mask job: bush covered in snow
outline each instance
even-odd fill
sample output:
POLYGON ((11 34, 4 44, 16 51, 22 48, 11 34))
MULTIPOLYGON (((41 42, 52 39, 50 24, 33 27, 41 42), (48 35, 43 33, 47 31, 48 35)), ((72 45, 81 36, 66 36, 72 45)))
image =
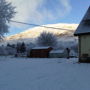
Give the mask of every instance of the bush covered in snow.
POLYGON ((0 55, 14 55, 16 53, 16 49, 9 46, 0 46, 0 55))

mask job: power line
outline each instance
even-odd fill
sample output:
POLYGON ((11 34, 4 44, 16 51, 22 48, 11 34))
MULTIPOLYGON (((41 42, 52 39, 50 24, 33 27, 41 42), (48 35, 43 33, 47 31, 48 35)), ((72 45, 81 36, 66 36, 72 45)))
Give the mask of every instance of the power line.
POLYGON ((42 25, 32 24, 24 22, 17 21, 11 20, 9 21, 22 24, 34 26, 38 26, 46 28, 56 29, 61 30, 70 30, 73 31, 70 29, 58 28, 54 27, 50 27, 42 25))

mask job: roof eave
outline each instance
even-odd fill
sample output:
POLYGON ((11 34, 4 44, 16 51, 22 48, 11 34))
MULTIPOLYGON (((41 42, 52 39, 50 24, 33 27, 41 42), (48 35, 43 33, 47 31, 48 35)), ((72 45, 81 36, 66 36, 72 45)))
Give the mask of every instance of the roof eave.
POLYGON ((74 36, 78 36, 78 34, 74 34, 74 36))
POLYGON ((90 32, 86 32, 88 33, 74 33, 74 36, 86 35, 90 35, 90 32))

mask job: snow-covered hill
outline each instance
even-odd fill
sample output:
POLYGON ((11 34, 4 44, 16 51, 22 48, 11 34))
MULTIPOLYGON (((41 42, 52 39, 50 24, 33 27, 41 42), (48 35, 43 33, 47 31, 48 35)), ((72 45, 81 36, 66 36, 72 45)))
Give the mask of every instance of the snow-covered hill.
POLYGON ((40 34, 41 33, 44 31, 49 32, 51 32, 57 35, 58 37, 58 38, 66 40, 65 38, 73 39, 74 38, 73 35, 74 32, 78 25, 79 24, 73 24, 62 23, 58 24, 54 24, 46 25, 44 26, 50 27, 61 28, 65 29, 69 29, 70 30, 65 30, 59 29, 61 30, 57 29, 47 28, 41 27, 37 27, 31 28, 27 30, 25 30, 25 31, 18 34, 13 35, 8 37, 6 37, 6 41, 9 42, 17 42, 22 41, 27 42, 31 41, 30 42, 34 40, 36 39, 34 38, 37 38, 40 34))

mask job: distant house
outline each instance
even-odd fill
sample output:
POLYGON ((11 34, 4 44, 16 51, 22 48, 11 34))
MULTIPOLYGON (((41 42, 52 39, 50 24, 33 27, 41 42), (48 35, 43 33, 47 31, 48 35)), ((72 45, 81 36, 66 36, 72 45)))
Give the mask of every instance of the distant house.
MULTIPOLYGON (((66 49, 62 50, 51 50, 49 54, 49 57, 52 58, 67 58, 68 54, 66 50, 66 49)), ((70 50, 69 58, 70 56, 70 58, 75 57, 77 57, 77 54, 72 50, 70 50)))
POLYGON ((28 57, 35 58, 48 58, 49 56, 49 52, 54 48, 50 47, 36 47, 31 49, 29 54, 28 57))
POLYGON ((90 7, 89 7, 84 17, 78 27, 74 34, 76 36, 78 36, 79 44, 79 61, 82 62, 90 62, 90 7))
POLYGON ((50 50, 49 57, 52 58, 62 58, 67 57, 67 52, 66 54, 65 50, 52 50, 51 52, 50 50))

